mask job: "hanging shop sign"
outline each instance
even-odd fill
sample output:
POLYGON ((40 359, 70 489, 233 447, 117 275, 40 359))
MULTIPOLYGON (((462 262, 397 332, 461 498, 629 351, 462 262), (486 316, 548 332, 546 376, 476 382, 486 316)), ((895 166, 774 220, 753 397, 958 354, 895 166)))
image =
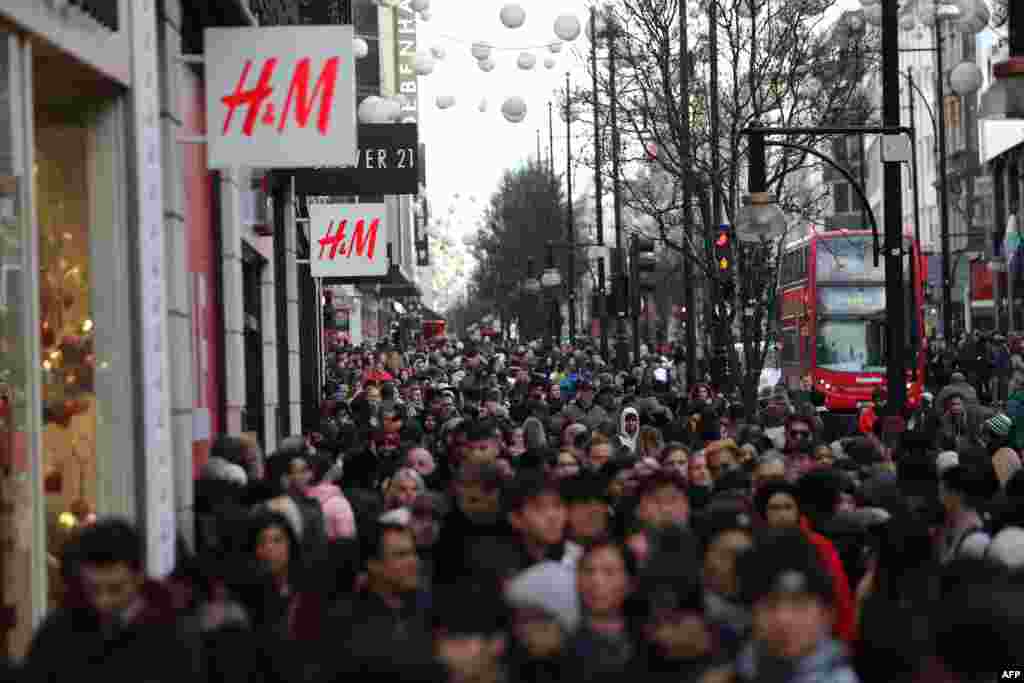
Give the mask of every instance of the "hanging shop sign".
POLYGON ((330 278, 377 277, 386 275, 389 270, 387 209, 384 203, 365 203, 361 204, 309 204, 310 233, 310 264, 312 277, 330 278))
POLYGON ((209 28, 204 31, 207 90, 207 140, 209 168, 254 167, 271 169, 328 166, 355 166, 357 159, 355 66, 352 26, 280 26, 267 28, 209 28))
POLYGON ((381 194, 386 195, 417 195, 421 173, 421 159, 417 124, 359 124, 358 129, 358 156, 356 166, 347 168, 312 168, 298 169, 294 172, 296 191, 300 195, 329 196, 381 194))
POLYGON ((418 77, 416 69, 417 41, 417 25, 416 12, 412 0, 401 0, 396 8, 397 14, 397 34, 398 42, 397 59, 398 63, 397 80, 399 93, 404 96, 405 100, 400 121, 404 123, 416 123, 418 119, 418 77))

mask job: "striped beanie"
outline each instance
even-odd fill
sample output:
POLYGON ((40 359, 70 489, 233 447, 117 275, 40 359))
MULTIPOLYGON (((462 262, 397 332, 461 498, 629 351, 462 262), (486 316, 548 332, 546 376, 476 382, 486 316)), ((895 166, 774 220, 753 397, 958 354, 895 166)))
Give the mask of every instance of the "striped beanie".
POLYGON ((999 413, 986 420, 985 425, 990 432, 997 436, 1004 437, 1008 435, 1013 425, 1012 419, 1003 413, 999 413))

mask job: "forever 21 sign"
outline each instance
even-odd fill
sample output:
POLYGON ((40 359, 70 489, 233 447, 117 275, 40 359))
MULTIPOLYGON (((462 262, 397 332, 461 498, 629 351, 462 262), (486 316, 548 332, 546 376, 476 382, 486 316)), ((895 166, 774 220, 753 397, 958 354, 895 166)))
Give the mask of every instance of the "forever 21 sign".
POLYGON ((358 148, 357 167, 341 167, 294 169, 297 193, 305 195, 334 196, 347 195, 386 195, 417 194, 419 177, 418 127, 414 124, 359 124, 358 129, 358 148))

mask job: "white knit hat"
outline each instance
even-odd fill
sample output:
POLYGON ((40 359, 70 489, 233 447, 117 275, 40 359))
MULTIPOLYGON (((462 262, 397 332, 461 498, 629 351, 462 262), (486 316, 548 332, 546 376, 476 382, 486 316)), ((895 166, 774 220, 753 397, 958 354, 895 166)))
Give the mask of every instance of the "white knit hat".
POLYGON ((957 453, 953 451, 944 451, 937 456, 936 465, 940 475, 946 470, 959 464, 959 457, 957 453))
POLYGON ((505 596, 510 607, 540 609, 554 617, 569 633, 575 632, 580 620, 580 609, 575 574, 569 569, 557 562, 547 561, 538 564, 517 575, 506 587, 505 596))

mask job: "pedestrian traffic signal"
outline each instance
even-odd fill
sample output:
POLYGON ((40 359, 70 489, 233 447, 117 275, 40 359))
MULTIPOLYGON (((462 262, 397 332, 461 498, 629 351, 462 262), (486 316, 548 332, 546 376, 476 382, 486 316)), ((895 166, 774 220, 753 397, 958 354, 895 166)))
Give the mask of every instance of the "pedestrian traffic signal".
POLYGON ((655 252, 655 244, 653 239, 643 236, 635 236, 633 240, 634 252, 634 265, 637 278, 638 290, 652 290, 654 286, 654 275, 657 264, 657 258, 655 252))

